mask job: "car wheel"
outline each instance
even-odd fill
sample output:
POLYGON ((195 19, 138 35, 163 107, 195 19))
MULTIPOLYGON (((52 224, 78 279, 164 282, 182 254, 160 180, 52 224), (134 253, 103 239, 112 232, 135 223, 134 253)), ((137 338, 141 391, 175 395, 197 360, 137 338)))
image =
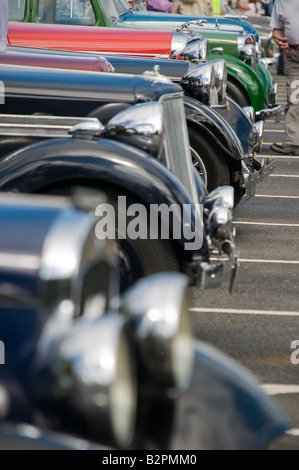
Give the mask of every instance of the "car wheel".
MULTIPOLYGON (((135 241, 128 237, 128 228, 134 217, 126 215, 124 227, 127 233, 121 233, 117 225, 122 214, 119 213, 118 202, 118 196, 122 195, 126 196, 126 209, 133 204, 142 203, 133 197, 117 191, 119 189, 111 190, 105 188, 101 191, 105 196, 105 203, 113 207, 116 222, 115 233, 117 257, 120 260, 118 268, 120 277, 120 291, 122 292, 134 284, 139 279, 148 275, 163 272, 181 272, 179 257, 175 250, 173 243, 168 239, 155 238, 150 237, 149 212, 148 210, 138 213, 138 223, 139 227, 146 227, 146 238, 137 238, 135 241)), ((39 192, 64 196, 68 196, 72 194, 73 190, 72 185, 63 187, 47 188, 39 192)))
POLYGON ((209 192, 218 187, 218 186, 229 185, 230 183, 230 176, 228 164, 226 162, 219 154, 214 146, 208 141, 199 136, 197 132, 191 128, 189 130, 189 136, 192 160, 194 166, 202 179, 204 184, 209 192))
POLYGON ((227 96, 234 100, 241 108, 252 105, 246 93, 235 83, 231 81, 228 81, 227 86, 227 91, 226 89, 227 96))
MULTIPOLYGON (((121 234, 123 238, 119 239, 120 235, 119 227, 116 227, 116 233, 118 256, 121 261, 120 266, 121 290, 124 290, 134 283, 139 278, 160 272, 165 272, 180 271, 180 266, 179 259, 171 240, 159 238, 155 239, 150 236, 150 227, 149 223, 150 219, 149 212, 147 209, 146 214, 141 211, 138 214, 138 223, 139 227, 146 227, 146 238, 131 239, 128 234, 130 224, 134 217, 126 215, 126 234, 121 234)), ((114 207, 116 215, 118 213, 118 194, 111 192, 105 192, 107 199, 107 203, 114 207)), ((126 208, 138 202, 130 196, 126 195, 126 208)), ((117 222, 119 217, 116 217, 117 222)))

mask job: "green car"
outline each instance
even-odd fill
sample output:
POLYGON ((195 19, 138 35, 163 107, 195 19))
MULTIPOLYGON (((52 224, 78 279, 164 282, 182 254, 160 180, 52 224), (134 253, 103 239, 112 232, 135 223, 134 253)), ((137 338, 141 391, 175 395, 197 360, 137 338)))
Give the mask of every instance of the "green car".
POLYGON ((16 21, 34 22, 114 27, 119 28, 178 30, 188 33, 192 30, 208 39, 208 60, 214 60, 220 58, 226 61, 228 77, 227 94, 241 106, 252 106, 256 114, 257 119, 264 119, 280 114, 280 106, 276 105, 277 86, 274 82, 265 64, 261 62, 261 51, 259 39, 255 29, 250 23, 238 19, 224 18, 205 18, 199 21, 192 17, 158 12, 142 11, 135 10, 126 0, 68 0, 17 0, 19 1, 9 0, 9 19, 16 21))

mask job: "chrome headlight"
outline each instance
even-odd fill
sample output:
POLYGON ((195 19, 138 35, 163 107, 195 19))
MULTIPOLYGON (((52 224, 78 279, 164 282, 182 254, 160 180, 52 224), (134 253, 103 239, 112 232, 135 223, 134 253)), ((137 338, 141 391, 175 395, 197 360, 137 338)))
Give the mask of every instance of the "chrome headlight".
POLYGON ((250 59, 250 62, 252 66, 256 65, 257 58, 256 49, 255 38, 251 35, 244 35, 246 36, 239 35, 237 39, 237 44, 238 50, 241 56, 242 56, 246 59, 250 59))
POLYGON ((216 76, 215 69, 212 63, 197 66, 188 71, 188 73, 183 76, 180 83, 186 94, 210 106, 219 104, 217 91, 216 84, 216 76))
POLYGON ((119 113, 110 120, 106 127, 106 137, 115 139, 141 149, 147 152, 157 158, 161 157, 163 150, 163 108, 161 104, 157 102, 149 102, 147 103, 138 104, 119 113))
POLYGON ((216 85, 218 96, 219 102, 222 103, 224 99, 226 93, 227 85, 227 70, 226 61, 222 59, 218 59, 220 60, 215 60, 210 62, 210 64, 213 64, 215 70, 216 78, 216 85))
POLYGON ((189 33, 176 31, 173 34, 171 50, 171 59, 181 59, 186 60, 199 59, 204 61, 208 61, 208 40, 198 35, 195 35, 190 32, 189 33))
POLYGON ((263 142, 264 136, 264 121, 260 121, 254 124, 253 125, 251 131, 250 129, 249 138, 249 142, 253 150, 253 152, 259 153, 262 149, 263 142))
POLYGON ((101 317, 95 320, 78 319, 70 329, 56 341, 50 344, 47 351, 42 347, 38 352, 35 368, 33 387, 36 402, 40 410, 45 412, 48 418, 52 417, 57 427, 65 431, 70 429, 75 433, 91 440, 123 448, 128 447, 131 443, 134 435, 137 403, 135 360, 124 317, 114 313, 107 312, 101 317))
POLYGON ((251 106, 247 106, 242 108, 243 110, 250 120, 253 125, 255 122, 255 112, 253 107, 251 106))
POLYGON ((183 390, 189 385, 193 369, 194 357, 194 342, 192 334, 188 304, 187 278, 180 274, 170 273, 153 275, 141 280, 122 297, 119 311, 132 318, 138 349, 141 367, 149 381, 149 386, 153 384, 161 386, 166 390, 170 389, 183 390))
POLYGON ((262 57, 262 45, 260 37, 256 42, 256 50, 257 60, 259 61, 262 57))
POLYGON ((234 239, 234 232, 232 211, 234 204, 234 190, 232 186, 223 186, 215 189, 215 190, 208 194, 204 202, 204 212, 206 219, 206 225, 208 229, 208 234, 211 240, 213 249, 215 247, 220 251, 229 252, 231 246, 230 242, 234 239))
POLYGON ((1 385, 0 386, 0 421, 4 418, 5 418, 9 410, 10 406, 10 399, 9 394, 5 388, 1 385))

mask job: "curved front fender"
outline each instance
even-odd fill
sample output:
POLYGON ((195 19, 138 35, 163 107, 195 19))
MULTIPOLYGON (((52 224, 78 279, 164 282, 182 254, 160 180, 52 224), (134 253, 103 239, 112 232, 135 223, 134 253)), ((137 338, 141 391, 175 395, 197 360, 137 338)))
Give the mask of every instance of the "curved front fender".
POLYGON ((192 98, 184 97, 184 101, 187 123, 192 123, 198 127, 198 131, 202 136, 206 135, 211 139, 223 150, 224 154, 228 161, 233 160, 231 159, 240 161, 244 156, 243 147, 238 137, 232 128, 225 119, 221 116, 212 108, 200 103, 192 98))
POLYGON ((268 396, 263 392, 254 376, 236 362, 212 347, 197 341, 195 365, 193 377, 189 389, 177 400, 170 441, 170 449, 233 450, 255 450, 262 449, 270 443, 272 439, 281 435, 291 427, 289 421, 272 398, 268 396))
POLYGON ((251 104, 256 112, 264 108, 266 104, 265 98, 265 94, 267 94, 269 90, 264 90, 262 81, 258 74, 248 65, 240 60, 231 56, 223 54, 219 54, 209 53, 209 61, 219 59, 225 59, 227 67, 228 80, 231 78, 239 84, 245 91, 249 98, 251 104))
MULTIPOLYGON (((164 204, 168 206, 175 204, 182 206, 188 204, 191 209, 191 229, 196 231, 195 210, 187 192, 176 176, 158 161, 142 151, 124 144, 106 139, 98 141, 88 141, 66 138, 49 140, 26 147, 9 155, 0 162, 0 190, 27 193, 36 193, 51 185, 61 185, 76 184, 89 185, 100 189, 114 187, 135 195, 137 200, 147 206, 151 204, 164 204)), ((175 240, 182 247, 188 241, 184 236, 183 226, 181 226, 181 238, 175 240)), ((199 253, 207 259, 208 253, 205 241, 199 253)), ((199 196, 199 204, 204 193, 204 188, 199 196)), ((204 230, 201 225, 200 230, 204 230)), ((193 254, 189 252, 189 257, 193 254)))

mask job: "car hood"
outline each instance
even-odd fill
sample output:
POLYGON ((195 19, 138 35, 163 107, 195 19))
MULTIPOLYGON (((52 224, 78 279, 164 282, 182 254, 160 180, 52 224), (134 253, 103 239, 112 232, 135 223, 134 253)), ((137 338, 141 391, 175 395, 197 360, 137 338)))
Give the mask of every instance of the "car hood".
POLYGON ((137 28, 142 27, 149 29, 149 28, 178 27, 182 24, 190 21, 201 20, 201 19, 206 21, 204 27, 192 25, 192 28, 199 32, 202 31, 219 31, 223 32, 226 31, 231 32, 253 34, 256 38, 258 35, 254 25, 246 21, 239 19, 204 17, 196 18, 192 16, 186 16, 172 13, 172 14, 162 12, 146 11, 131 11, 123 14, 120 16, 121 22, 116 26, 125 27, 133 27, 137 28), (162 26, 158 24, 162 22, 162 26))

